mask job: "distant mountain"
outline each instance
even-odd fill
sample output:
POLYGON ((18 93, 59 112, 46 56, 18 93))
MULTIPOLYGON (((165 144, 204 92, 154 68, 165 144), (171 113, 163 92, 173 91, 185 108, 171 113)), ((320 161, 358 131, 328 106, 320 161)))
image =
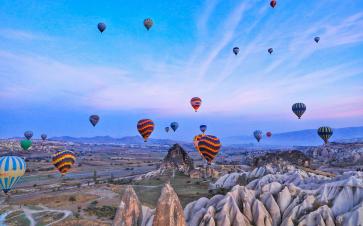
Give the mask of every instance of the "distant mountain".
MULTIPOLYGON (((317 134, 317 129, 306 129, 308 130, 294 131, 290 132, 280 133, 273 134, 271 138, 263 137, 259 144, 257 143, 252 134, 249 136, 244 135, 240 136, 227 137, 221 140, 223 144, 227 145, 231 145, 233 144, 238 145, 255 144, 255 146, 276 146, 274 145, 283 146, 306 146, 319 145, 323 142, 317 134)), ((352 140, 359 140, 363 139, 363 126, 359 127, 333 128, 333 135, 329 141, 342 142, 352 140)))
MULTIPOLYGON (((49 140, 58 141, 63 141, 79 143, 84 143, 115 144, 143 144, 145 143, 143 139, 139 136, 128 136, 120 138, 115 138, 108 136, 83 137, 78 137, 62 136, 60 137, 55 137, 49 138, 49 140)), ((168 144, 169 145, 177 143, 184 143, 186 142, 166 139, 151 139, 153 138, 149 139, 148 140, 147 144, 155 144, 164 145, 168 144)))

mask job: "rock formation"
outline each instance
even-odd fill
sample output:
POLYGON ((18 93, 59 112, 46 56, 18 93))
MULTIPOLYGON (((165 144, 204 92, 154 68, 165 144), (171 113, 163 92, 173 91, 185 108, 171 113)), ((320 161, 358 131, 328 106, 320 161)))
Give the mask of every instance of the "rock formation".
POLYGON ((291 226, 316 225, 326 226, 342 225, 355 226, 363 223, 363 173, 357 172, 352 172, 336 178, 331 179, 298 170, 281 174, 268 174, 252 181, 248 185, 244 186, 236 185, 225 195, 216 195, 210 199, 202 198, 187 205, 184 211, 188 225, 222 225, 226 226, 233 225, 273 225, 291 226))
POLYGON ((121 202, 115 216, 114 221, 114 226, 140 226, 142 223, 143 217, 142 208, 138 198, 134 190, 131 185, 128 185, 122 197, 121 202))
POLYGON ((186 151, 178 144, 174 144, 168 151, 168 154, 166 155, 160 168, 163 170, 167 170, 171 169, 174 170, 174 169, 184 173, 184 174, 188 174, 190 170, 194 169, 194 166, 192 158, 188 155, 186 151))
POLYGON ((153 221, 153 225, 156 226, 186 226, 183 209, 181 205, 177 195, 173 189, 170 184, 165 184, 160 196, 158 202, 156 209, 156 212, 153 221))

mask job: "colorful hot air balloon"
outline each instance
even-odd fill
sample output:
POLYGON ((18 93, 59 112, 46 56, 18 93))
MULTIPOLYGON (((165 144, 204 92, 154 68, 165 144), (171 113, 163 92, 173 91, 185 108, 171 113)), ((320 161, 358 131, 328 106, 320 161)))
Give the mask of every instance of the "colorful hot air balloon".
POLYGON ((269 139, 272 135, 272 134, 270 131, 266 133, 266 135, 269 139))
POLYGON ((149 30, 153 25, 153 20, 150 18, 148 18, 144 20, 144 25, 147 30, 149 30))
POLYGON ((165 131, 168 133, 170 128, 169 127, 165 127, 165 131))
POLYGON ((21 146, 24 151, 28 150, 31 146, 32 145, 32 141, 30 140, 21 140, 20 143, 21 146))
POLYGON ((98 26, 98 30, 102 33, 104 32, 106 28, 106 24, 102 22, 100 22, 99 24, 98 22, 97 28, 98 26))
POLYGON ((99 121, 100 119, 101 118, 97 115, 91 115, 89 118, 90 123, 95 127, 99 121))
POLYGON ((269 54, 272 54, 273 52, 273 48, 269 48, 268 50, 269 54))
POLYGON ((233 53, 236 55, 238 55, 239 51, 240 51, 239 47, 234 47, 233 49, 233 53))
POLYGON ((330 137, 332 136, 333 132, 332 128, 328 127, 324 126, 326 127, 320 127, 317 131, 318 135, 324 140, 325 144, 327 144, 330 137))
POLYGON ((144 139, 145 142, 147 142, 147 140, 153 131, 154 129, 154 122, 152 120, 148 119, 140 119, 137 124, 137 128, 139 132, 144 139))
POLYGON ((44 142, 47 138, 47 135, 45 134, 41 134, 41 138, 44 142))
POLYGON ((25 173, 26 168, 26 164, 24 160, 21 158, 17 156, 4 156, 0 158, 0 181, 1 187, 5 194, 9 192, 12 188, 19 180, 25 173))
POLYGON ((277 1, 276 0, 272 0, 271 2, 270 0, 270 5, 272 8, 276 8, 275 7, 277 3, 277 1))
POLYGON ((200 151, 198 145, 199 142, 202 137, 206 135, 202 134, 198 134, 200 135, 196 135, 193 139, 193 143, 195 148, 199 153, 204 160, 204 157, 200 151))
POLYGON ((71 151, 65 150, 61 151, 59 151, 52 156, 52 163, 59 171, 62 175, 62 176, 66 174, 71 168, 75 162, 76 158, 75 154, 71 151))
POLYGON ((295 114, 300 119, 302 115, 303 115, 306 110, 306 105, 303 103, 296 103, 292 105, 292 110, 295 114))
POLYGON ((262 139, 262 131, 258 130, 256 130, 256 132, 255 130, 253 134, 255 138, 258 142, 262 139))
POLYGON ((25 134, 24 135, 26 139, 30 140, 32 138, 33 134, 33 132, 31 131, 27 131, 23 133, 25 134))
POLYGON ((179 126, 180 125, 176 122, 172 122, 170 125, 170 126, 174 132, 176 131, 179 126))
POLYGON ((320 40, 320 37, 315 37, 314 40, 317 44, 320 40))
POLYGON ((198 97, 193 97, 190 102, 195 111, 196 113, 201 105, 202 101, 199 97, 198 97))
POLYGON ((207 125, 200 125, 200 129, 203 134, 204 134, 207 129, 207 125))
POLYGON ((221 147, 221 145, 220 141, 217 137, 210 135, 206 135, 201 137, 198 143, 198 147, 201 154, 202 154, 209 164, 211 163, 218 153, 221 147))

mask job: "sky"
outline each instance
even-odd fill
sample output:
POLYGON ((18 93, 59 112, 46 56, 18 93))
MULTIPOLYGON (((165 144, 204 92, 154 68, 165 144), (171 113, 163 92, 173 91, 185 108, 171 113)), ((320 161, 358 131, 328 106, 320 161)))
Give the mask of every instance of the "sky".
POLYGON ((108 135, 116 137, 137 135, 136 124, 140 118, 149 118, 155 121, 156 127, 152 137, 191 140, 199 131, 199 124, 208 124, 208 133, 221 137, 251 134, 256 129, 275 133, 295 130, 315 128, 326 125, 336 127, 363 126, 363 6, 360 1, 323 0, 317 1, 278 0, 275 9, 270 8, 268 0, 240 1, 231 0, 157 1, 91 1, 32 1, 0 0, 0 95, 0 137, 22 136, 25 130, 32 130, 37 138, 42 132, 52 136, 98 136, 108 135), (294 102, 304 102, 308 108, 300 121, 290 110, 294 102), (188 102, 195 96, 201 97, 203 102, 199 112, 195 113, 188 102), (176 133, 165 134, 164 127, 174 121, 178 121, 180 126, 176 133), (92 114, 98 114, 102 119, 94 129, 87 119, 92 114), (143 19, 151 17, 155 24, 148 32, 143 25, 143 19), (102 35, 97 29, 98 22, 103 22, 108 26, 102 35), (236 57, 231 50, 238 45, 240 52, 236 57), (275 50, 270 56, 267 51, 268 47, 275 50), (314 42, 315 35, 320 37, 319 43, 314 42))

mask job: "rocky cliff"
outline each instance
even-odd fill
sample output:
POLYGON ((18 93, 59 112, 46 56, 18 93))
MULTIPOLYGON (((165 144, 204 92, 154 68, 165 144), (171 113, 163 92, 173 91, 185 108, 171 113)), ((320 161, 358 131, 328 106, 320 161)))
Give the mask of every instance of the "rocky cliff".
POLYGON ((193 161, 191 157, 189 157, 188 153, 178 144, 174 144, 168 151, 168 153, 165 157, 161 166, 160 169, 165 170, 171 169, 175 169, 185 174, 188 174, 190 170, 192 170, 194 167, 193 161))

